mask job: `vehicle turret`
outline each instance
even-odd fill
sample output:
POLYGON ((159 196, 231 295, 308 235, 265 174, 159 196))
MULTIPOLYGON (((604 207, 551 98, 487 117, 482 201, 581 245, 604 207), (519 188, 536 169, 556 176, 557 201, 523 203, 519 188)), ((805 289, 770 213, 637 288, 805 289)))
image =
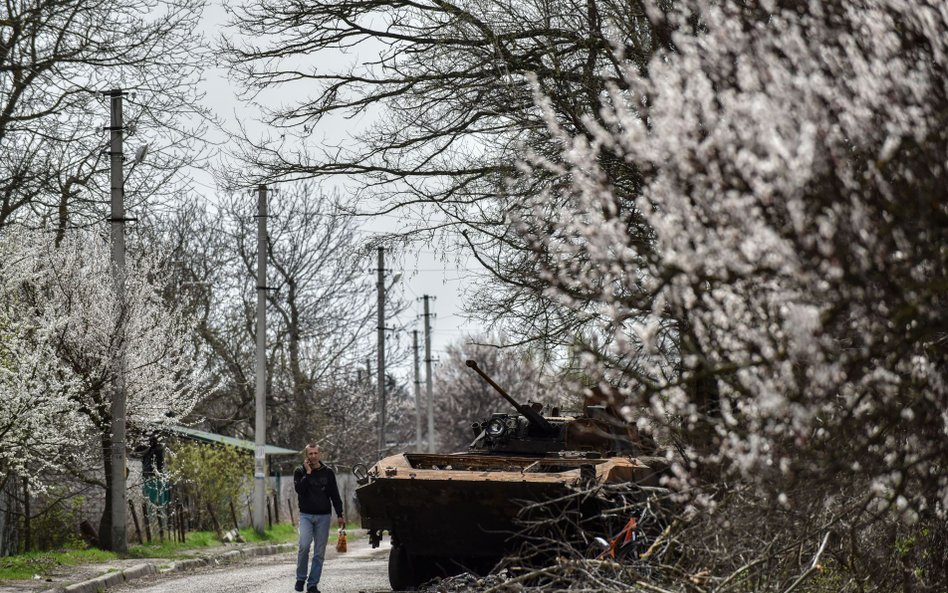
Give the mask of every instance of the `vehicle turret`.
POLYGON ((478 366, 475 360, 467 360, 466 365, 474 370, 522 415, 527 419, 534 433, 545 435, 551 435, 556 432, 556 428, 538 412, 543 406, 525 406, 520 404, 515 400, 483 371, 478 366))
POLYGON ((481 369, 474 360, 467 360, 466 365, 475 371, 515 409, 516 414, 497 412, 485 420, 471 424, 475 439, 469 446, 469 451, 509 454, 552 454, 561 455, 565 453, 619 453, 632 451, 632 447, 625 432, 624 424, 617 418, 609 418, 604 406, 589 406, 585 413, 577 416, 560 414, 555 408, 552 416, 543 416, 541 404, 532 402, 525 405, 518 402, 481 369))

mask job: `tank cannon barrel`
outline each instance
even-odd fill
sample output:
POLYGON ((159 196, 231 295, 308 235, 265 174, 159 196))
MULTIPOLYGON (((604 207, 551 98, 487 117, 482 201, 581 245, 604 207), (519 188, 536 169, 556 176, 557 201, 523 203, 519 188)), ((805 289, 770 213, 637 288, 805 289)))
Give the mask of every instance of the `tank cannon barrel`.
POLYGON ((533 408, 520 404, 515 400, 502 388, 495 382, 481 369, 474 360, 467 360, 465 364, 476 372, 490 385, 509 403, 537 429, 544 433, 549 434, 555 433, 557 429, 533 408))

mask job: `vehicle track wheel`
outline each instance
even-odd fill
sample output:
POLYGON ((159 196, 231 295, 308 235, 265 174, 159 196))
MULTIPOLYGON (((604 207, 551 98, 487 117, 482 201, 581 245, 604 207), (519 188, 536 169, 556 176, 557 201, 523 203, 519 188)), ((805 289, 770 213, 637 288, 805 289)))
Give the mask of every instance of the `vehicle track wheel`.
POLYGON ((388 567, 389 580, 393 591, 401 591, 414 590, 418 585, 415 572, 413 559, 404 545, 393 545, 390 552, 388 567))

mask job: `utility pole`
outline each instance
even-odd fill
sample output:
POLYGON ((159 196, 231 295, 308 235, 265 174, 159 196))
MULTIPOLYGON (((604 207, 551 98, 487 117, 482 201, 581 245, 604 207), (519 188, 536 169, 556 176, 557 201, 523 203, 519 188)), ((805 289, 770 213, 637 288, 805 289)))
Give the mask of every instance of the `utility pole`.
MULTIPOLYGON (((122 553, 127 551, 126 442, 126 365, 125 356, 126 350, 125 319, 118 324, 119 337, 117 341, 118 347, 114 362, 115 373, 110 411, 111 415, 111 444, 110 467, 111 477, 110 542, 112 551, 122 553)), ((110 207, 111 257, 113 274, 120 314, 124 318, 126 305, 125 284, 125 229, 123 151, 123 90, 114 89, 105 93, 111 98, 110 121, 110 207)))
POLYGON ((428 432, 427 447, 429 453, 434 453, 435 444, 434 433, 433 399, 432 390, 432 368, 430 330, 431 332, 429 306, 429 295, 423 295, 424 307, 424 322, 425 354, 426 381, 428 432))
POLYGON ((380 459, 385 449, 385 432, 386 410, 385 385, 385 327, 384 322, 385 318, 384 309, 385 294, 384 277, 384 248, 379 246, 378 251, 377 289, 378 297, 378 320, 377 324, 378 340, 378 351, 377 355, 378 365, 378 387, 379 409, 378 442, 378 455, 380 459))
POLYGON ((255 453, 253 507, 253 522, 255 531, 262 536, 265 528, 265 512, 266 461, 265 448, 266 407, 265 403, 266 387, 266 313, 267 279, 267 186, 260 184, 258 188, 257 239, 257 264, 256 345, 255 372, 256 380, 255 403, 255 453))
POLYGON ((414 373, 414 390, 416 413, 416 431, 415 448, 416 452, 421 452, 422 448, 422 414, 420 388, 420 369, 419 354, 418 331, 413 329, 413 351, 414 373))

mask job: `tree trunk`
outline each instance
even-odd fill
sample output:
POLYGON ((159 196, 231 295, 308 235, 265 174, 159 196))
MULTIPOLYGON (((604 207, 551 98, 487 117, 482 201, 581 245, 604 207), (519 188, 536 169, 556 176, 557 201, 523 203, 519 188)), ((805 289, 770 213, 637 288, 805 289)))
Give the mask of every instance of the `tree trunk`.
POLYGON ((689 397, 696 407, 699 415, 698 420, 688 433, 688 443, 702 454, 713 453, 715 437, 714 424, 720 417, 720 391, 716 371, 708 361, 706 353, 702 351, 692 329, 687 311, 682 311, 677 317, 679 329, 679 345, 682 359, 691 358, 698 360, 691 368, 683 368, 679 371, 687 375, 685 381, 689 397))
POLYGON ((0 557, 12 555, 18 552, 19 541, 18 518, 21 514, 20 499, 16 492, 18 481, 16 474, 8 474, 0 482, 0 557))

